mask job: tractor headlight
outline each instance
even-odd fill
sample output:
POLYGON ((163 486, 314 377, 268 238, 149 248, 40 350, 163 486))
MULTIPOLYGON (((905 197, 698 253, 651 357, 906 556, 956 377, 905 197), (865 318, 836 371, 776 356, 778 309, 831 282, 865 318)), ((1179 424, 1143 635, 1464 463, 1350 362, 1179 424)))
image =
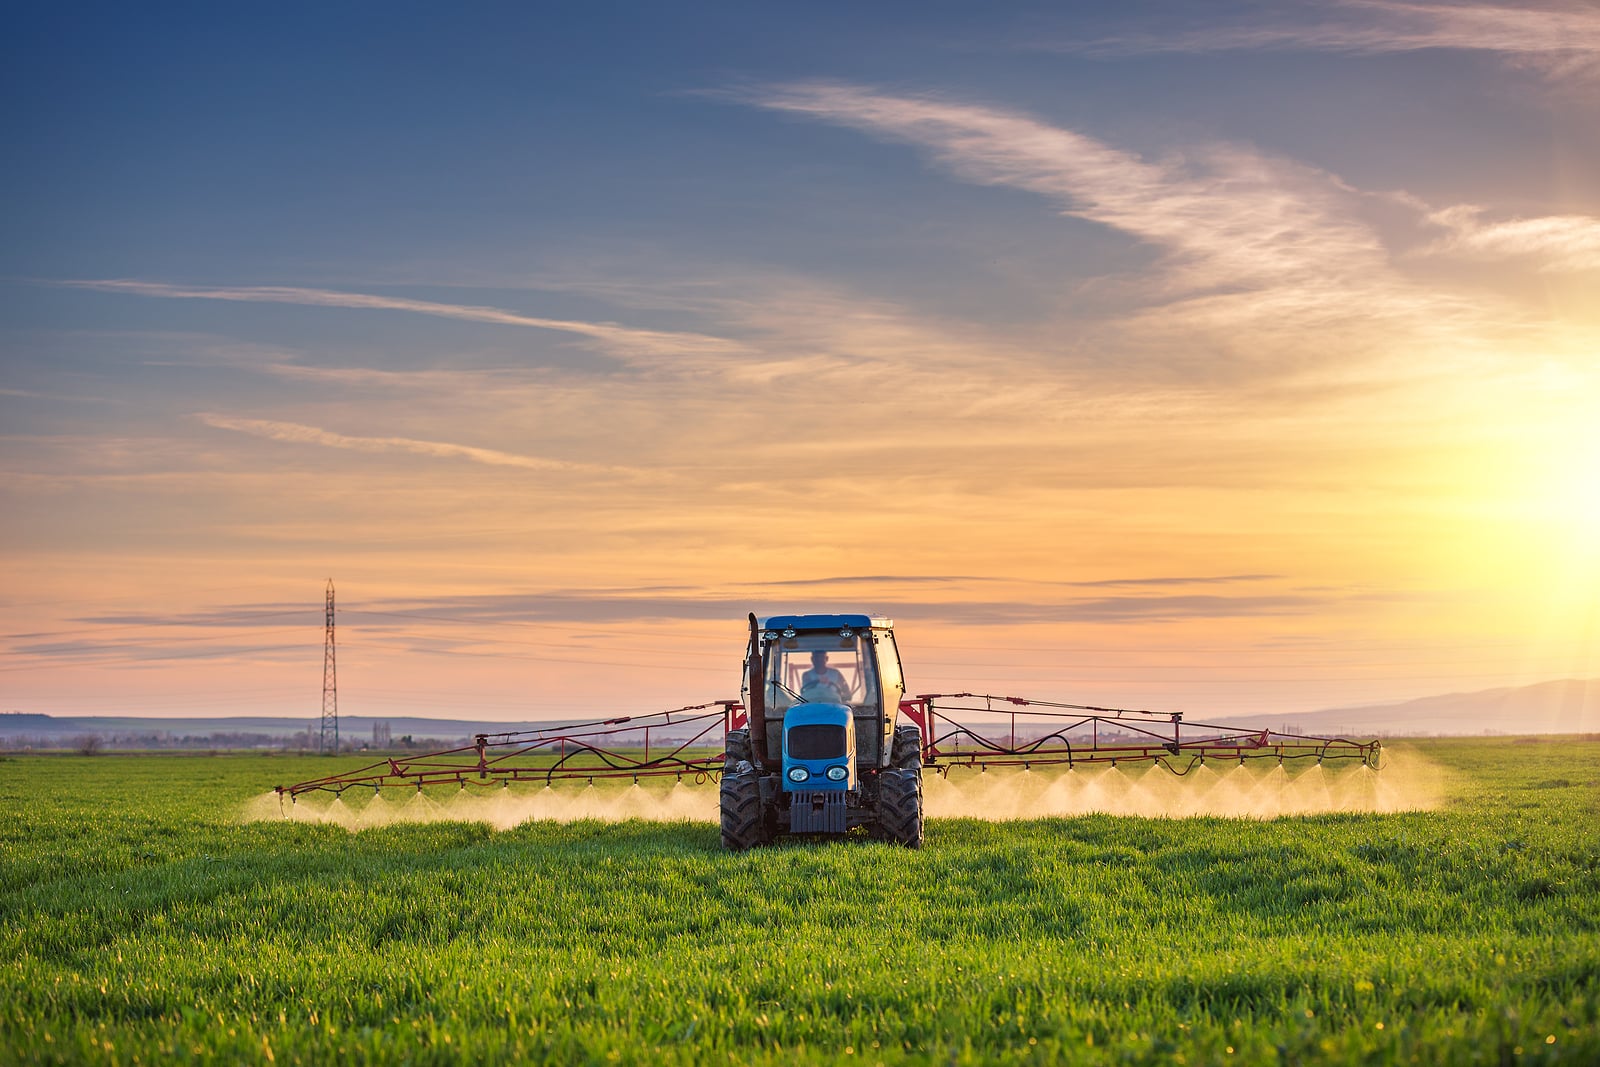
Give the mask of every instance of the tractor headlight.
POLYGON ((828 780, 837 782, 845 780, 848 775, 848 768, 842 765, 828 767, 825 773, 828 780))
POLYGON ((809 779, 810 773, 806 768, 797 766, 790 769, 787 773, 789 780, 796 783, 804 782, 809 779))

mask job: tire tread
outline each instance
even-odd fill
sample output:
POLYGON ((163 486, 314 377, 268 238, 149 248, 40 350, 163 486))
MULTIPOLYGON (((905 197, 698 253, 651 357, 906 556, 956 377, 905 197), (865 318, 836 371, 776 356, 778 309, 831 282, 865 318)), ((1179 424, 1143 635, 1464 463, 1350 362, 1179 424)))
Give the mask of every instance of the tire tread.
POLYGON ((892 768, 880 774, 878 810, 878 833, 883 839, 913 849, 920 848, 923 840, 923 810, 920 765, 917 769, 892 768))
POLYGON ((724 773, 720 785, 721 839, 725 847, 735 851, 744 851, 770 841, 766 817, 761 800, 759 777, 749 761, 741 759, 732 771, 724 773))

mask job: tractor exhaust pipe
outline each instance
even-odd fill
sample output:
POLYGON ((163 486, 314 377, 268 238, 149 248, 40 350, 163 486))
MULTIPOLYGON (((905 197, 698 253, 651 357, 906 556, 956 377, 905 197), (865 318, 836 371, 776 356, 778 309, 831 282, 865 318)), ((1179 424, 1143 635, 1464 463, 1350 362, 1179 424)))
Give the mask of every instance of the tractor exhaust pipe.
POLYGON ((749 650, 747 658, 748 719, 752 752, 758 767, 765 768, 770 767, 771 761, 768 751, 765 700, 765 673, 764 658, 761 653, 760 628, 755 613, 749 613, 749 650))

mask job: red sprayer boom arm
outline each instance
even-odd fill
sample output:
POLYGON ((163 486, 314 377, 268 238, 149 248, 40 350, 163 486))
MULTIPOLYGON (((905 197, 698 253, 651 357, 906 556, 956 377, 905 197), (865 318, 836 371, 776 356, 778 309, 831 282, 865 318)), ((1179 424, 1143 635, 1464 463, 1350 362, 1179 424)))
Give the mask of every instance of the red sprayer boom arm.
MULTIPOLYGON (((1009 767, 1154 764, 1181 775, 1206 761, 1289 760, 1354 760, 1376 769, 1381 743, 1184 721, 1182 714, 1110 708, 991 695, 962 693, 923 695, 901 701, 900 714, 920 728, 924 767, 1009 767)), ((280 797, 361 787, 496 786, 525 783, 674 776, 702 782, 722 773, 726 732, 747 726, 746 709, 737 701, 717 701, 644 715, 620 717, 530 731, 478 734, 471 745, 429 753, 386 758, 349 772, 277 787, 280 797)))

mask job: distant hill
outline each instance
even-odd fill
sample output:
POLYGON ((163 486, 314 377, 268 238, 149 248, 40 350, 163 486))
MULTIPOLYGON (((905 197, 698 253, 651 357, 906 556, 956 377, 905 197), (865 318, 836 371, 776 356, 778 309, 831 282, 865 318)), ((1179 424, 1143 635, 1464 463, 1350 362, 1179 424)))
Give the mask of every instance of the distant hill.
POLYGON ((1435 696, 1396 703, 1337 708, 1303 714, 1257 715, 1228 719, 1229 723, 1277 729, 1289 723, 1295 731, 1313 734, 1357 733, 1399 735, 1443 735, 1565 733, 1600 733, 1600 678, 1551 681, 1525 686, 1435 696))

